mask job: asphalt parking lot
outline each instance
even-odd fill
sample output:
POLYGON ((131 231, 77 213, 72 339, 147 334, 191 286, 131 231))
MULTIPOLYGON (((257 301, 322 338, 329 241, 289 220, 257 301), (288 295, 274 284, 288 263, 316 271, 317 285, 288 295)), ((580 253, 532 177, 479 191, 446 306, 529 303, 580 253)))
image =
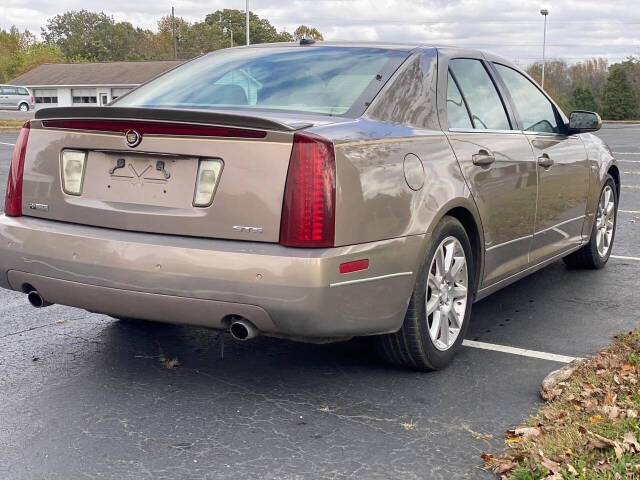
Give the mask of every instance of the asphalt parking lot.
MULTIPOLYGON (((0 299, 0 478, 8 480, 41 478, 208 479, 491 479, 493 475, 480 469, 482 451, 499 452, 503 447, 503 432, 540 406, 538 387, 543 377, 563 364, 556 361, 464 346, 452 366, 443 372, 423 373, 394 369, 376 360, 362 340, 330 345, 309 345, 265 338, 239 344, 212 330, 153 324, 128 324, 60 305, 38 310, 31 308, 22 294, 1 290, 0 299), (178 359, 180 364, 170 370, 162 359, 178 359)), ((468 340, 568 356, 590 355, 609 342, 613 333, 640 326, 640 125, 608 125, 599 132, 619 158, 623 185, 614 256, 602 271, 573 271, 558 262, 474 305, 468 340)), ((3 195, 8 165, 16 134, 0 134, 0 183, 3 195)))

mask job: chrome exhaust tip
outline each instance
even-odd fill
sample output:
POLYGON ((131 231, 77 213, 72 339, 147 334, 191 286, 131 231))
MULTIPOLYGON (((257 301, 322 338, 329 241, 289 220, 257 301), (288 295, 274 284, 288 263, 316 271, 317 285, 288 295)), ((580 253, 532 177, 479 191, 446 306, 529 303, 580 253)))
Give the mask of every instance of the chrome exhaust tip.
POLYGON ((34 290, 27 293, 27 298, 29 302, 33 307, 37 308, 41 308, 52 305, 52 303, 46 301, 42 297, 36 290, 34 290))
POLYGON ((239 318, 232 321, 229 328, 229 332, 234 339, 240 341, 245 341, 253 338, 260 334, 259 333, 258 329, 249 321, 243 318, 239 318))

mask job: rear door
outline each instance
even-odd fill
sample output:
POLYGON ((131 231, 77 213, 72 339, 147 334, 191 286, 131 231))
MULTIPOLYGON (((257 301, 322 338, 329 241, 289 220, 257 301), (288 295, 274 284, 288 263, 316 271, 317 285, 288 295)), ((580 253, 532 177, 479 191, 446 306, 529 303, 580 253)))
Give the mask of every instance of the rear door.
POLYGON ((440 117, 446 117, 443 127, 451 143, 465 178, 478 207, 484 232, 486 255, 482 287, 497 282, 525 268, 529 263, 529 250, 533 234, 537 191, 536 165, 534 161, 531 146, 523 133, 518 130, 511 117, 509 107, 503 100, 490 74, 487 63, 478 55, 471 52, 463 58, 455 56, 449 57, 443 52, 439 68, 443 69, 438 77, 447 83, 438 86, 446 93, 446 112, 441 110, 440 117))
POLYGON ((9 108, 10 106, 9 101, 10 103, 9 94, 9 88, 7 87, 0 87, 0 108, 9 108))
POLYGON ((6 100, 8 108, 18 108, 20 98, 18 94, 18 89, 15 87, 4 87, 4 92, 5 92, 3 96, 6 96, 6 100))
POLYGON ((566 135, 564 121, 554 105, 532 81, 515 69, 495 62, 494 67, 508 91, 523 131, 532 146, 538 165, 538 198, 534 237, 531 250, 531 262, 538 263, 561 253, 580 243, 585 215, 588 190, 588 167, 586 150, 578 135, 566 135))

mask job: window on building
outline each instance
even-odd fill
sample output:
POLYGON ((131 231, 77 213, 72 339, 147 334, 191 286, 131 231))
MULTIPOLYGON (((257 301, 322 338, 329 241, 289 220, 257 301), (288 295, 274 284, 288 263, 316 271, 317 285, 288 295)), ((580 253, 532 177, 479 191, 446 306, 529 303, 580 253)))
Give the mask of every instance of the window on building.
POLYGON ((79 88, 75 89, 72 89, 72 100, 74 104, 97 104, 97 94, 96 89, 88 88, 79 88))
POLYGON ((97 97, 95 96, 74 96, 73 99, 73 103, 93 104, 97 103, 97 97))
POLYGON ((58 102, 57 89, 34 89, 34 95, 35 103, 40 104, 57 104, 58 102))
POLYGON ((112 88, 111 91, 111 99, 114 100, 120 96, 126 94, 132 89, 128 88, 112 88))

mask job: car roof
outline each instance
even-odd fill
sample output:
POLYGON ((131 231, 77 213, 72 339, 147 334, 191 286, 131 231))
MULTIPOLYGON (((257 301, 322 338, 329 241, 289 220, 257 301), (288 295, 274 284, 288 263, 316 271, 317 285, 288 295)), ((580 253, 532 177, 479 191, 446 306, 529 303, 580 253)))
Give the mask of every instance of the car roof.
MULTIPOLYGON (((454 45, 414 42, 391 42, 369 41, 317 41, 317 42, 302 44, 299 42, 285 42, 254 44, 247 46, 241 46, 233 47, 234 49, 259 48, 289 47, 310 48, 322 46, 337 47, 376 48, 409 52, 416 50, 441 49, 446 49, 449 53, 456 51, 463 55, 467 55, 471 54, 484 56, 487 60, 500 62, 518 69, 510 60, 487 51, 465 47, 459 47, 454 45)), ((216 53, 214 51, 209 53, 216 53)))

